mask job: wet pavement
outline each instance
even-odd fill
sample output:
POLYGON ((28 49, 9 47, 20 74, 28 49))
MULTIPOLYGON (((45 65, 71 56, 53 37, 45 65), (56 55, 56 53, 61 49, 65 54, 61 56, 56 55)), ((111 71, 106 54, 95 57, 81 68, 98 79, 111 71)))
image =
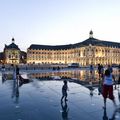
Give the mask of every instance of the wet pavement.
POLYGON ((114 106, 112 102, 108 98, 107 103, 107 107, 105 111, 103 108, 103 99, 102 95, 98 95, 98 88, 94 87, 92 91, 86 87, 76 83, 72 82, 68 82, 69 91, 68 92, 68 101, 66 102, 61 103, 62 91, 63 81, 61 80, 42 80, 33 78, 31 83, 24 84, 19 87, 19 84, 13 80, 10 80, 2 81, 1 73, 0 75, 0 120, 109 120, 107 119, 116 120, 120 120, 120 108, 119 104, 118 91, 120 89, 114 90, 114 94, 116 99, 117 105, 117 110, 114 106))

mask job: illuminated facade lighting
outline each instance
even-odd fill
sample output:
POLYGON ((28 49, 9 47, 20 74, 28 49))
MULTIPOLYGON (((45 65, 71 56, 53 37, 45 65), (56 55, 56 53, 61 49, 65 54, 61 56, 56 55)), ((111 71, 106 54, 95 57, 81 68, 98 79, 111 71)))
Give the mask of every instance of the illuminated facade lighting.
POLYGON ((120 43, 104 41, 96 39, 93 37, 93 33, 94 32, 90 31, 88 39, 82 42, 74 44, 66 45, 51 46, 45 45, 40 45, 32 44, 27 50, 27 63, 32 63, 30 64, 37 63, 44 63, 48 64, 59 63, 67 64, 72 63, 78 63, 83 66, 89 65, 92 64, 94 65, 101 64, 105 65, 110 64, 120 64, 120 43))

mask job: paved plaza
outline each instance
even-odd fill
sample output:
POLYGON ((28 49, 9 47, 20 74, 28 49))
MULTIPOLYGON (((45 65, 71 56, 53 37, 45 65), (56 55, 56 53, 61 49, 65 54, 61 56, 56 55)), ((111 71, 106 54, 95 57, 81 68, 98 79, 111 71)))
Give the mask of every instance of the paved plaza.
POLYGON ((68 92, 68 101, 66 102, 61 103, 62 91, 63 81, 61 80, 44 80, 32 79, 32 82, 30 82, 19 87, 15 88, 16 84, 14 80, 10 80, 2 81, 2 75, 0 72, 0 120, 109 120, 107 119, 114 120, 120 120, 120 110, 118 94, 118 89, 114 90, 114 92, 117 104, 117 108, 115 108, 112 102, 108 98, 107 103, 107 107, 105 111, 103 108, 103 99, 102 95, 98 95, 98 88, 94 86, 93 91, 92 91, 86 87, 76 83, 72 82, 68 82, 69 91, 68 92))

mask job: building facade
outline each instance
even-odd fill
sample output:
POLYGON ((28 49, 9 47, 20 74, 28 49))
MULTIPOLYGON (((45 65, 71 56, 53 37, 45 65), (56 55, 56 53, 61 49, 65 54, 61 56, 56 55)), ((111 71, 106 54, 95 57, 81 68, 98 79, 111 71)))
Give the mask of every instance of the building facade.
POLYGON ((72 63, 78 63, 83 66, 84 66, 92 64, 94 65, 101 64, 105 65, 110 64, 120 64, 120 43, 104 41, 103 40, 99 40, 93 37, 93 33, 94 32, 90 31, 89 36, 89 38, 82 42, 74 44, 55 46, 42 45, 38 45, 32 44, 27 50, 27 63, 32 63, 30 64, 37 63, 44 63, 48 64, 59 63, 67 64, 72 63))
POLYGON ((9 45, 5 45, 4 52, 4 60, 6 61, 3 61, 7 64, 16 64, 20 63, 20 50, 16 44, 14 43, 15 41, 13 37, 12 39, 12 43, 9 45))
POLYGON ((3 59, 3 63, 8 64, 18 64, 23 62, 24 63, 25 63, 26 57, 26 53, 20 50, 18 46, 19 45, 17 45, 14 43, 15 41, 13 37, 12 39, 12 43, 9 45, 5 45, 3 53, 4 58, 3 59))

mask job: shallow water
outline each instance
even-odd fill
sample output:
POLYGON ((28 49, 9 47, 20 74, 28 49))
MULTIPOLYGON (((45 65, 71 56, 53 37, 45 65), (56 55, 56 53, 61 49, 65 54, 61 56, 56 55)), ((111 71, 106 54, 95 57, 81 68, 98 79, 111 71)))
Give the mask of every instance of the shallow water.
MULTIPOLYGON (((107 107, 106 111, 102 109, 103 104, 103 100, 102 95, 98 95, 98 90, 95 86, 92 90, 88 88, 91 88, 86 86, 86 87, 76 83, 73 81, 68 82, 69 91, 68 92, 68 100, 65 104, 65 102, 61 103, 62 92, 63 81, 61 80, 58 81, 54 80, 40 79, 36 79, 40 75, 44 76, 44 74, 42 73, 35 73, 35 71, 32 72, 26 73, 24 71, 24 74, 32 76, 32 81, 28 82, 30 83, 23 84, 19 87, 19 82, 14 80, 2 80, 2 75, 0 72, 0 120, 63 120, 67 119, 74 120, 80 120, 78 119, 85 120, 102 120, 105 115, 109 118, 110 118, 114 115, 116 116, 116 120, 120 120, 120 114, 119 110, 115 111, 115 109, 112 103, 108 98, 107 102, 107 107), (31 75, 39 75, 35 77, 31 75)), ((85 75, 85 72, 80 70, 76 71, 72 70, 73 71, 65 71, 65 73, 63 73, 59 71, 54 72, 46 73, 48 75, 52 73, 52 75, 65 75, 71 76, 74 78, 77 76, 73 74, 77 74, 80 76, 85 75)), ((114 93, 118 107, 119 107, 120 102, 118 97, 119 89, 115 90, 114 89, 114 93)))

